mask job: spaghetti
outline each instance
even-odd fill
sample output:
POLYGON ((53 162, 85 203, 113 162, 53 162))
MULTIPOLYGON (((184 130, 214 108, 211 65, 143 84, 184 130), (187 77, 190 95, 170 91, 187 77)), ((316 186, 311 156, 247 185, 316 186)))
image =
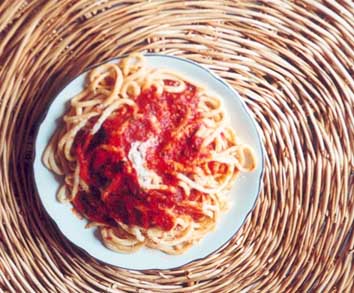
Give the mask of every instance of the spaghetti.
POLYGON ((221 100, 202 87, 169 70, 150 68, 142 55, 135 53, 121 60, 119 64, 104 64, 89 72, 87 83, 83 91, 72 98, 70 110, 64 117, 64 127, 56 132, 43 155, 44 164, 55 173, 64 176, 64 182, 58 193, 58 201, 71 201, 75 213, 88 219, 90 225, 97 226, 106 247, 119 252, 132 252, 144 246, 160 250, 169 254, 181 254, 216 226, 220 213, 228 207, 227 194, 240 171, 252 171, 255 167, 255 158, 251 148, 238 142, 235 133, 228 124, 221 100))

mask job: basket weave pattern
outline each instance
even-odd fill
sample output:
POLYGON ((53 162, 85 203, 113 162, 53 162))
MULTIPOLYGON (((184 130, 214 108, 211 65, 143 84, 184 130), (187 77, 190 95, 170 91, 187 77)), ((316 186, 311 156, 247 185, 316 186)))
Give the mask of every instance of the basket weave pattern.
POLYGON ((354 24, 354 4, 351 0, 301 1, 133 1, 35 0, 31 1, 3 0, 0 5, 0 291, 13 292, 354 292, 354 24), (263 188, 254 210, 242 228, 226 246, 207 258, 173 270, 135 272, 102 264, 75 247, 63 237, 43 209, 34 188, 32 171, 33 143, 38 123, 53 97, 68 81, 89 66, 132 51, 162 52, 188 58, 205 65, 230 83, 241 95, 258 123, 266 153, 266 162, 263 188))

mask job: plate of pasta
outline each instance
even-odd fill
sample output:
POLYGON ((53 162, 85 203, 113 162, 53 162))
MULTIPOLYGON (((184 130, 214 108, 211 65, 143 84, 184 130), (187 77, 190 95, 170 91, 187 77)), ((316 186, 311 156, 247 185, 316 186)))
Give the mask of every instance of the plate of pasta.
POLYGON ((129 269, 165 269, 174 268, 205 257, 218 250, 234 236, 252 210, 259 193, 263 174, 263 150, 256 123, 249 113, 245 104, 231 86, 204 67, 192 61, 170 55, 133 53, 96 66, 83 73, 69 83, 53 100, 39 128, 35 144, 34 177, 39 196, 46 210, 63 234, 76 245, 103 262, 129 269))

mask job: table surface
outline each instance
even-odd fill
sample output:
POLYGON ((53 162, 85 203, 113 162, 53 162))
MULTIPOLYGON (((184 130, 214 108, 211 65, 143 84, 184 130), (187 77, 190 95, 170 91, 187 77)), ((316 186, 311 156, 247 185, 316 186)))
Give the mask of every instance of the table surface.
POLYGON ((354 292, 354 45, 354 3, 350 1, 277 1, 134 1, 36 0, 32 1, 4 0, 0 2, 0 277, 0 291, 11 292, 354 292), (242 228, 226 246, 210 256, 177 269, 140 272, 116 268, 102 263, 87 255, 64 238, 44 210, 34 189, 32 165, 34 137, 40 120, 53 97, 68 81, 89 66, 132 51, 155 52, 185 57, 205 65, 230 83, 240 94, 257 122, 266 153, 263 187, 255 208, 242 228))

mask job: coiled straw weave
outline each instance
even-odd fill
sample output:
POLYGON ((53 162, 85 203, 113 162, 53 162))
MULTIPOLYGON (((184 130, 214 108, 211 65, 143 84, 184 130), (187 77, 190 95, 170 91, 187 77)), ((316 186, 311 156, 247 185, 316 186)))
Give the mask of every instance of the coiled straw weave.
POLYGON ((1 0, 0 8, 0 291, 13 292, 354 292, 354 155, 354 4, 351 0, 299 1, 137 1, 1 0), (258 123, 266 152, 266 165, 263 188, 254 210, 243 227, 225 247, 207 258, 173 270, 139 272, 116 268, 102 263, 87 255, 64 238, 44 211, 35 192, 32 171, 33 141, 39 121, 53 97, 69 80, 89 66, 132 51, 162 52, 189 58, 203 64, 228 81, 241 95, 258 123))

